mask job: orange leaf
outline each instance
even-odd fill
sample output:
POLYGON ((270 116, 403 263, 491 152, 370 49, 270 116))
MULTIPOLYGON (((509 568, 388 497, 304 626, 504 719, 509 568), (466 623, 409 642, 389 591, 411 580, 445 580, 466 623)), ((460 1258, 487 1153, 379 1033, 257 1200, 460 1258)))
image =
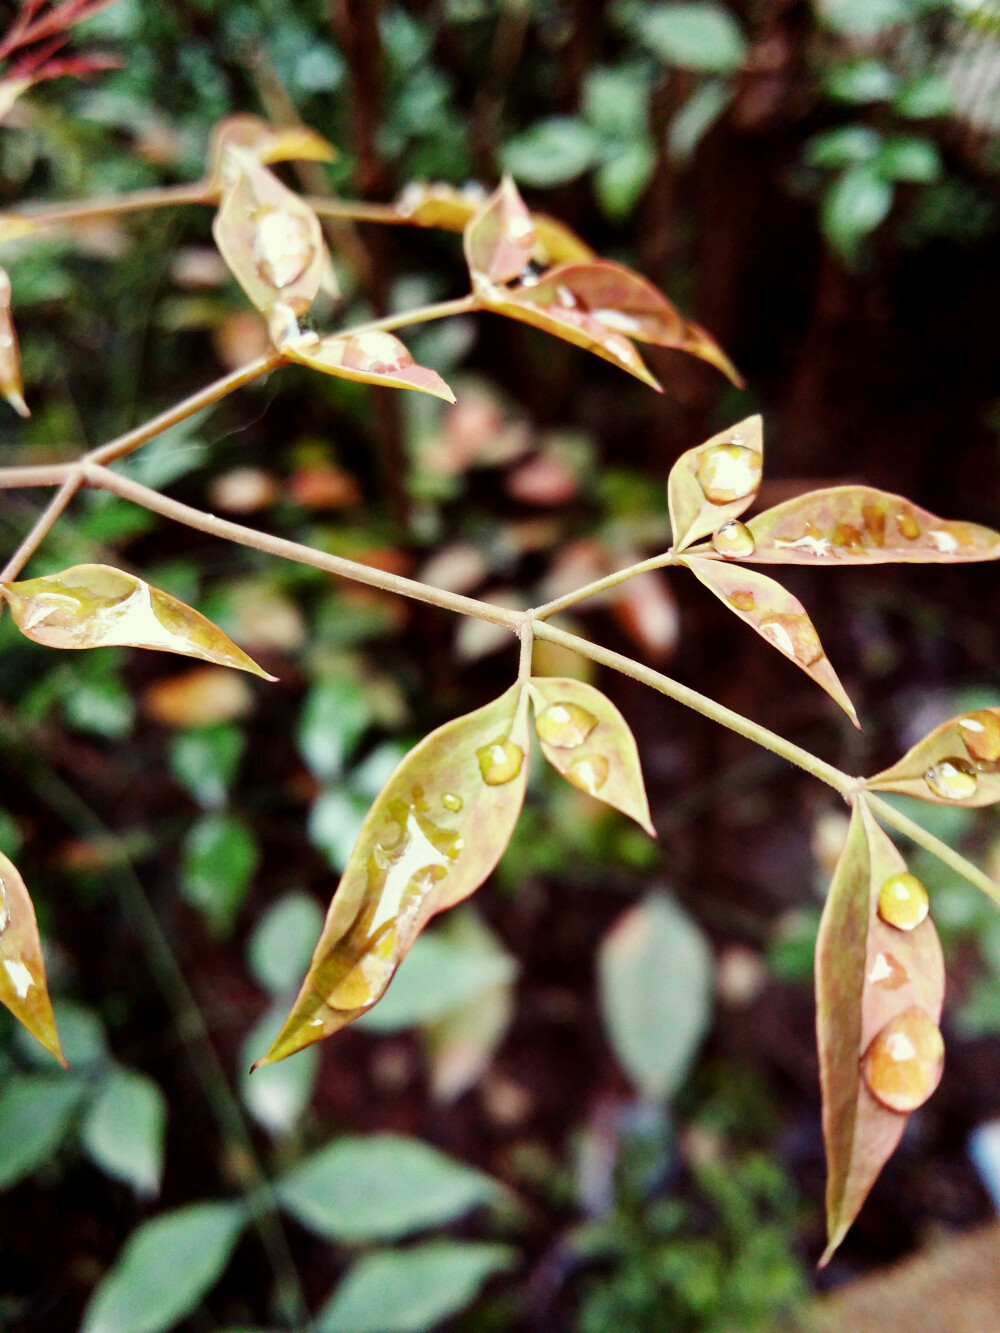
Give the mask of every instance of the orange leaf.
POLYGON ((827 1162, 827 1247, 819 1263, 824 1266, 841 1242, 885 1163, 901 1139, 908 1114, 930 1096, 941 1077, 943 1050, 938 1029, 943 1000, 944 976, 941 948, 933 923, 926 917, 898 929, 884 918, 888 889, 922 887, 908 874, 901 855, 876 822, 862 795, 854 807, 848 834, 823 913, 816 948, 817 1027, 827 1162))
POLYGON ((228 150, 235 149, 261 164, 271 164, 284 161, 336 161, 337 150, 313 130, 301 125, 279 128, 272 127, 267 121, 252 115, 237 114, 226 118, 216 125, 210 137, 206 184, 218 192, 234 183, 240 172, 238 157, 231 157, 228 150))
POLYGON ((864 786, 873 790, 905 793, 937 804, 981 807, 1000 801, 1000 708, 983 708, 967 712, 940 725, 909 750, 897 763, 868 779, 864 786))
POLYGON ((455 397, 448 386, 435 371, 417 364, 403 343, 393 335, 385 331, 373 330, 355 334, 331 335, 321 338, 314 334, 305 334, 283 340, 278 344, 281 351, 290 359, 325 373, 347 379, 389 387, 413 389, 455 403, 455 397))
POLYGON ((839 704, 859 728, 857 715, 823 648, 817 632, 802 604, 780 584, 757 571, 723 563, 715 559, 687 554, 681 559, 704 585, 758 633, 817 682, 839 704))
POLYGON ((530 215, 511 177, 505 176, 500 186, 468 223, 464 236, 464 249, 475 290, 484 284, 505 283, 519 276, 530 261, 535 242, 535 229, 530 215))
POLYGON ((0 1000, 23 1026, 65 1067, 66 1063, 60 1044, 48 990, 39 934, 31 898, 19 873, 7 857, 0 853, 0 1000))
POLYGON ((26 417, 31 414, 23 397, 23 384, 18 340, 11 312, 11 285, 6 271, 0 267, 0 393, 21 417, 26 417))
POLYGON ((755 414, 681 455, 672 467, 668 481, 668 500, 674 548, 679 551, 714 532, 729 520, 736 518, 750 506, 760 486, 763 466, 763 419, 755 414))

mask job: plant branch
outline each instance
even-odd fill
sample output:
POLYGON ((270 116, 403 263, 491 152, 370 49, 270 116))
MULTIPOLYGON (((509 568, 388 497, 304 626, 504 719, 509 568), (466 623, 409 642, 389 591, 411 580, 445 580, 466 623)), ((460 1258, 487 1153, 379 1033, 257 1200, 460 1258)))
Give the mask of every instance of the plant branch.
POLYGON ((72 466, 56 493, 34 523, 28 533, 0 572, 0 583, 13 581, 25 566, 68 505, 84 480, 82 470, 77 466, 72 466))
POLYGON ((16 466, 0 468, 0 490, 52 486, 59 486, 76 466, 75 461, 62 464, 57 464, 20 467, 16 466))
POLYGON ((890 825, 919 845, 1000 905, 1000 887, 981 870, 971 862, 882 798, 869 791, 863 791, 861 795, 882 822, 890 825))
POLYGON ((385 331, 442 318, 468 313, 478 309, 475 295, 469 294, 462 297, 415 308, 343 330, 337 336, 352 337, 372 332, 385 331))
POLYGON ((618 671, 660 692, 798 766, 844 795, 856 789, 857 780, 798 746, 689 687, 635 661, 535 618, 531 623, 535 637, 553 642, 618 671))
POLYGON ((520 645, 518 676, 518 681, 527 681, 531 675, 534 635, 531 620, 524 618, 518 630, 520 645))
POLYGON ((407 224, 412 220, 401 215, 393 205, 380 204, 361 201, 334 199, 311 195, 303 197, 303 201, 318 217, 387 224, 407 224))
POLYGON ((212 204, 216 202, 204 180, 193 184, 159 187, 134 191, 115 196, 67 202, 47 202, 27 203, 2 215, 4 219, 18 218, 45 225, 84 222, 131 212, 153 209, 158 207, 197 204, 212 204))
POLYGON ((562 596, 535 608, 531 613, 534 620, 545 620, 549 617, 603 592, 611 589, 640 574, 675 564, 676 558, 673 550, 637 563, 603 577, 562 596))

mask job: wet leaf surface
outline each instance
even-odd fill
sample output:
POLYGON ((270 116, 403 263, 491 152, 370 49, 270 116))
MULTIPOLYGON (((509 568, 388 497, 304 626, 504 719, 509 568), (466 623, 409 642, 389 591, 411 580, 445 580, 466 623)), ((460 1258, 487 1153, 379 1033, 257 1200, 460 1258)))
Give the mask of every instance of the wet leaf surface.
POLYGON ((416 363, 404 344, 391 333, 384 331, 371 331, 350 335, 330 335, 321 339, 314 335, 302 335, 280 342, 280 349, 289 359, 319 371, 342 378, 387 387, 418 390, 454 404, 455 396, 443 379, 434 371, 416 363))
POLYGON ((465 254, 475 289, 485 280, 489 283, 506 283, 518 277, 530 262, 535 242, 535 231, 531 216, 509 175, 470 221, 464 233, 465 254))
POLYGON ((399 963, 432 916, 471 895, 489 875, 506 847, 521 810, 527 780, 529 735, 523 689, 518 683, 492 703, 436 729, 400 762, 366 817, 329 911, 309 971, 283 1030, 260 1064, 280 1059, 335 1032, 371 1008, 383 994, 399 963))
POLYGON ((19 872, 9 859, 0 852, 0 1000, 26 1029, 61 1063, 65 1065, 48 990, 39 934, 31 898, 19 872))
POLYGON ((277 678, 270 676, 208 619, 184 603, 135 576, 107 565, 85 564, 34 579, 0 585, 0 594, 8 602, 16 625, 27 638, 49 647, 72 650, 112 646, 140 647, 198 658, 215 664, 242 670, 272 681, 277 678))
POLYGON ((928 917, 908 931, 893 926, 879 915, 879 900, 886 882, 906 873, 906 863, 860 797, 852 814, 847 840, 836 869, 822 918, 816 948, 817 1025, 828 1175, 827 1192, 828 1245, 820 1262, 825 1264, 842 1241, 883 1166, 903 1135, 908 1111, 931 1095, 941 1075, 940 1046, 934 1039, 941 1013, 944 987, 943 960, 936 930, 928 917), (900 1097, 901 1082, 910 1095, 900 1097))
POLYGON ((18 339, 11 312, 11 286, 8 274, 0 267, 0 393, 21 417, 28 417, 30 413, 23 396, 23 383, 18 339))
POLYGON ((746 569, 703 556, 684 555, 681 561, 740 618, 819 684, 844 710, 856 726, 860 726, 855 710, 826 654, 813 623, 801 603, 779 583, 755 570, 746 569))
POLYGON ((674 548, 679 551, 713 533, 728 521, 739 517, 750 506, 759 489, 763 466, 763 418, 757 414, 740 422, 681 455, 672 468, 668 480, 668 500, 674 548))
POLYGON ((315 131, 301 125, 279 128, 256 116, 240 114, 226 118, 217 124, 210 137, 206 186, 217 191, 232 184, 239 173, 238 158, 231 155, 229 150, 234 149, 263 165, 287 161, 309 161, 332 162, 338 157, 337 150, 315 131))
POLYGON ((653 837, 657 834, 651 822, 636 743, 626 721, 609 699, 593 686, 574 679, 554 677, 533 677, 529 684, 535 715, 535 728, 543 754, 557 771, 579 789, 628 815, 653 837))
POLYGON ((1000 707, 970 710, 940 725, 915 745, 895 764, 866 780, 865 786, 873 790, 899 792, 942 805, 980 807, 1000 801, 1000 707))

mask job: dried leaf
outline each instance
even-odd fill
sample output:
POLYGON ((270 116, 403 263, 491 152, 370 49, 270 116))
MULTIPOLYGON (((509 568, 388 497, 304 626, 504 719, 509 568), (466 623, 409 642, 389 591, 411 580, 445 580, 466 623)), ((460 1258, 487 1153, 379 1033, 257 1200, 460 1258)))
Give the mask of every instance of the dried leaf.
POLYGON ((739 558, 759 563, 820 564, 865 564, 895 562, 948 563, 990 560, 1000 557, 1000 533, 976 524, 943 520, 899 496, 863 485, 844 485, 806 493, 755 516, 748 524, 755 546, 752 552, 739 558))
POLYGON ((810 676, 843 708, 856 726, 860 727, 855 710, 825 653, 817 632, 802 604, 779 583, 755 570, 745 569, 710 558, 688 554, 680 561, 689 567, 697 578, 758 633, 810 676))
POLYGON ((275 681, 210 621, 184 603, 135 576, 106 565, 84 564, 48 576, 0 585, 0 595, 9 603, 15 623, 26 637, 46 646, 63 649, 81 649, 109 646, 141 647, 175 653, 242 670, 275 681))
POLYGON ((527 778, 529 738, 524 691, 517 683, 497 700, 434 731, 402 760, 367 815, 331 905, 307 975, 284 1028, 260 1064, 276 1061, 337 1031, 371 1008, 384 992, 401 960, 432 916, 471 895, 489 875, 506 847, 522 807, 527 778))
POLYGON ((982 708, 964 713, 940 725, 909 750, 897 763, 868 779, 864 785, 872 790, 902 792, 937 804, 981 807, 1000 801, 1000 708, 982 708))
POLYGON ((14 1016, 61 1064, 66 1065, 58 1035, 48 990, 38 929, 30 895, 17 869, 7 857, 0 853, 0 1000, 14 1016))
POLYGON ((755 415, 716 435, 704 443, 682 454, 671 470, 668 481, 668 500, 674 548, 680 551, 715 531, 727 521, 739 517, 751 504, 760 486, 763 464, 763 421, 761 416, 755 415))
POLYGON ((229 150, 235 149, 261 164, 271 164, 284 161, 311 161, 334 162, 338 155, 337 150, 316 132, 302 125, 276 128, 261 118, 250 115, 239 114, 228 117, 217 124, 211 135, 208 156, 209 163, 206 185, 218 193, 233 183, 239 174, 238 159, 231 156, 229 150))
MULTIPOLYGON (((828 1246, 820 1262, 824 1266, 841 1242, 883 1166, 901 1138, 914 1097, 907 1099, 907 1110, 892 1110, 869 1089, 870 1082, 893 1102, 893 1073, 915 1063, 908 1061, 907 1037, 889 1056, 889 1093, 886 1089, 886 1069, 874 1060, 886 1039, 872 1046, 888 1025, 911 1022, 913 1009, 920 1012, 915 1031, 930 1043, 917 1073, 916 1105, 932 1093, 940 1077, 940 1046, 933 1036, 941 1013, 944 985, 943 960, 936 930, 928 918, 911 929, 897 929, 879 916, 879 897, 886 882, 906 873, 906 865, 892 842, 876 823, 862 796, 853 810, 847 841, 837 866, 821 922, 816 948, 817 1024, 828 1174, 827 1195, 828 1246)), ((910 1040, 909 1051, 920 1044, 910 1040)))
POLYGON ((530 214, 511 177, 505 176, 500 186, 469 222, 464 235, 465 253, 475 290, 482 284, 505 283, 518 277, 530 262, 535 242, 535 230, 530 214))
POLYGON ((625 266, 606 260, 564 263, 548 271, 535 283, 517 288, 521 299, 555 310, 576 310, 587 314, 611 331, 642 341, 685 351, 712 363, 740 387, 742 381, 733 365, 706 331, 683 317, 666 297, 648 280, 625 266))
POLYGON ((28 417, 30 412, 23 396, 23 384, 18 340, 11 312, 11 286, 8 274, 0 267, 0 393, 21 417, 28 417))
POLYGON ((296 319, 308 311, 322 285, 327 257, 319 220, 309 207, 245 150, 229 149, 226 161, 234 164, 235 176, 226 188, 212 231, 221 254, 254 306, 269 317, 280 332, 298 332, 296 319))
POLYGON ((447 385, 435 371, 417 364, 403 343, 392 334, 384 331, 371 331, 350 335, 330 335, 320 339, 314 334, 305 334, 279 342, 280 349, 287 358, 325 373, 352 380, 389 387, 418 390, 454 404, 455 397, 447 385))
POLYGON ((573 785, 628 815, 653 837, 657 834, 651 822, 636 743, 628 726, 618 709, 597 688, 574 679, 554 677, 531 677, 529 688, 535 712, 535 729, 544 755, 557 771, 573 785))

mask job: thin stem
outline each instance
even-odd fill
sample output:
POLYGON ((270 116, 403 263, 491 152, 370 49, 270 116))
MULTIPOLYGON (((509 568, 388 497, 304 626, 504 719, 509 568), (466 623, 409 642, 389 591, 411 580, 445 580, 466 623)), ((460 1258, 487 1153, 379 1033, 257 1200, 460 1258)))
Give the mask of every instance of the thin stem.
POLYGON ((61 485, 68 473, 76 467, 76 462, 61 464, 0 468, 0 489, 12 489, 54 486, 61 485))
POLYGON ((517 633, 523 620, 523 613, 432 587, 414 580, 320 551, 292 541, 231 522, 164 496, 154 490, 101 466, 90 464, 85 469, 87 481, 164 516, 217 537, 273 555, 317 568, 344 578, 445 609, 503 625, 517 633))
POLYGON ((857 780, 798 746, 689 687, 626 657, 580 637, 536 619, 531 623, 535 637, 553 642, 618 671, 670 697, 794 764, 843 794, 856 790, 857 780))
POLYGON ((195 204, 215 203, 205 181, 192 184, 151 188, 118 195, 79 201, 50 203, 44 202, 28 203, 3 215, 7 218, 24 218, 40 224, 49 225, 89 221, 125 213, 162 207, 195 204))
POLYGON ((317 196, 305 196, 303 201, 319 217, 388 224, 409 224, 412 220, 400 214, 393 205, 388 205, 358 201, 325 198, 317 196))
POLYGON ((613 588, 640 574, 675 564, 676 560, 673 550, 632 565, 596 580, 534 609, 531 614, 535 620, 543 620, 600 593, 613 588))
POLYGON ((867 790, 862 792, 862 797, 881 821, 892 826, 939 859, 943 863, 1000 905, 1000 887, 976 866, 913 820, 880 797, 867 790))
POLYGON ((467 313, 477 310, 476 296, 469 294, 463 297, 418 307, 344 330, 338 336, 353 337, 363 334, 394 329, 410 325, 467 313))
POLYGON ((518 674, 518 681, 524 681, 530 678, 531 674, 534 637, 532 625, 530 620, 525 619, 520 626, 518 632, 520 640, 520 648, 518 674))
POLYGON ((222 377, 148 421, 87 454, 83 461, 87 463, 106 464, 129 454, 155 436, 263 375, 283 364, 285 359, 281 352, 273 350, 222 377))
POLYGON ((30 559, 70 502, 84 480, 82 472, 79 468, 74 467, 65 478, 57 491, 35 522, 24 539, 0 572, 0 583, 9 582, 15 579, 30 559))

